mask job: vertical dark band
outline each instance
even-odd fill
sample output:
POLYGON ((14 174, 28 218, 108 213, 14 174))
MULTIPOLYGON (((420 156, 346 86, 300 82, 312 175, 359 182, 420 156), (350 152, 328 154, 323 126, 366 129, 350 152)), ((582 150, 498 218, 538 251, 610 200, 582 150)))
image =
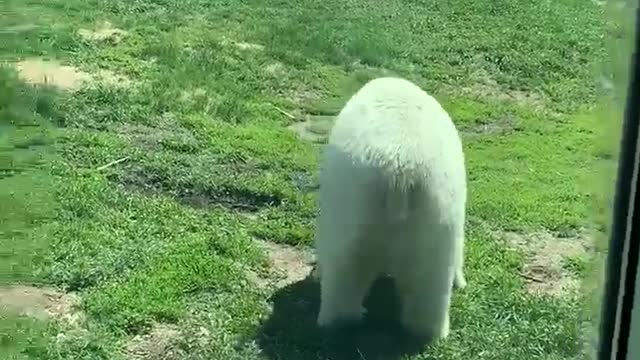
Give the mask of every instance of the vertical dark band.
POLYGON ((636 176, 640 110, 640 65, 639 61, 640 41, 640 7, 636 7, 636 23, 629 82, 622 132, 622 141, 618 166, 616 191, 614 200, 613 219, 609 243, 605 285, 599 339, 598 360, 626 359, 635 281, 635 274, 638 263, 639 244, 638 229, 640 219, 636 176))

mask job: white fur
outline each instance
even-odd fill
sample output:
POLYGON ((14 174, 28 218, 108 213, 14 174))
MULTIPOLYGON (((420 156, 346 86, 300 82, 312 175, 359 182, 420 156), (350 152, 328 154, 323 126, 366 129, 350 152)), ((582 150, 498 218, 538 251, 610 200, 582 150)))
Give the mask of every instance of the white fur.
POLYGON ((369 81, 349 100, 338 116, 325 149, 320 172, 320 213, 318 217, 316 243, 318 276, 321 283, 321 305, 317 320, 319 326, 330 326, 341 320, 360 320, 364 312, 362 302, 373 281, 379 274, 389 274, 395 279, 403 304, 402 323, 414 335, 426 338, 445 338, 449 332, 449 310, 453 286, 463 289, 466 285, 463 269, 463 260, 466 183, 464 159, 460 137, 449 116, 436 100, 411 82, 399 78, 385 77, 369 81))

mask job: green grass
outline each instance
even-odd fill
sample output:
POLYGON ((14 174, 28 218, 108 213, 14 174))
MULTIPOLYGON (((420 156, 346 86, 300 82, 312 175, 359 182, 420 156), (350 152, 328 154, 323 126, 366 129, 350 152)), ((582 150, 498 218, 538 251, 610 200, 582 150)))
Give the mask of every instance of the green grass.
MULTIPOLYGON (((297 114, 334 116, 351 94, 371 78, 391 73, 411 79, 433 94, 449 112, 464 136, 470 190, 467 265, 469 288, 454 295, 452 337, 409 359, 575 359, 581 355, 581 320, 586 295, 559 298, 529 296, 518 273, 525 256, 504 247, 494 231, 577 233, 595 222, 603 227, 607 202, 592 179, 611 167, 612 147, 602 136, 604 113, 593 109, 599 95, 595 73, 606 54, 604 40, 609 28, 602 9, 587 1, 537 2, 525 1, 317 1, 89 0, 4 2, 13 15, 0 18, 0 57, 9 62, 32 56, 53 57, 86 71, 109 70, 130 78, 129 86, 96 85, 73 93, 34 88, 17 82, 13 71, 0 68, 0 273, 7 282, 44 282, 81 294, 89 332, 62 343, 54 338, 61 324, 3 321, 0 342, 16 359, 119 359, 125 341, 148 332, 154 323, 175 324, 184 333, 177 346, 185 359, 360 359, 353 344, 335 347, 314 328, 318 286, 304 281, 272 294, 248 281, 244 269, 262 270, 266 259, 252 238, 294 245, 312 245, 317 197, 303 188, 315 182, 320 146, 300 140, 286 128, 292 122, 275 107, 297 114), (105 19, 129 33, 119 43, 83 40, 76 32, 105 19), (243 49, 233 45, 234 40, 263 46, 243 49), (128 160, 100 171, 101 166, 126 156, 128 160)), ((354 340, 365 359, 398 358, 396 346, 369 334, 354 340)), ((563 266, 577 276, 586 276, 589 267, 586 259, 570 258, 563 266)), ((395 307, 373 303, 380 315, 395 307)), ((312 132, 327 132, 327 124, 316 124, 312 132)))
MULTIPOLYGON (((0 68, 0 284, 11 282, 38 283, 42 280, 40 276, 45 265, 48 244, 47 237, 47 229, 54 216, 54 200, 52 196, 52 180, 45 163, 51 158, 46 149, 51 142, 50 132, 51 128, 46 121, 55 115, 51 89, 34 89, 19 83, 14 75, 0 68)), ((46 324, 39 320, 17 317, 1 311, 0 316, 0 353, 7 359, 28 359, 32 352, 46 346, 48 340, 42 334, 51 335, 46 324)))
POLYGON ((0 225, 0 259, 0 282, 11 280, 35 280, 32 275, 43 260, 42 256, 47 244, 33 229, 42 225, 40 232, 46 228, 54 213, 54 200, 51 194, 51 177, 48 173, 46 163, 52 156, 46 152, 52 140, 50 134, 51 128, 45 121, 55 114, 51 89, 34 89, 18 83, 14 75, 3 69, 0 75, 0 225))

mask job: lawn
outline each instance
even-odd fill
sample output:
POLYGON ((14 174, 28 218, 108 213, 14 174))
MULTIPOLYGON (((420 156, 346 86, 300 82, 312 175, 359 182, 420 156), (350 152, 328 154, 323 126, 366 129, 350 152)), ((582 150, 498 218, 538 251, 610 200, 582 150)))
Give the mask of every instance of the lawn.
POLYGON ((8 359, 394 359, 576 359, 582 357, 589 292, 583 281, 594 265, 594 231, 603 230, 606 203, 594 180, 603 169, 612 180, 614 148, 601 137, 602 119, 612 115, 599 110, 598 65, 606 58, 605 39, 612 27, 607 24, 604 8, 592 1, 458 0, 445 1, 180 0, 3 0, 1 7, 10 11, 0 17, 0 95, 0 281, 0 349, 8 359), (466 271, 469 287, 454 294, 451 336, 417 353, 408 353, 394 329, 393 316, 398 309, 389 283, 379 282, 369 298, 371 318, 362 330, 337 342, 315 329, 319 286, 310 278, 318 159, 331 120, 351 94, 371 78, 394 74, 414 81, 437 98, 453 118, 463 138, 469 177, 466 271))

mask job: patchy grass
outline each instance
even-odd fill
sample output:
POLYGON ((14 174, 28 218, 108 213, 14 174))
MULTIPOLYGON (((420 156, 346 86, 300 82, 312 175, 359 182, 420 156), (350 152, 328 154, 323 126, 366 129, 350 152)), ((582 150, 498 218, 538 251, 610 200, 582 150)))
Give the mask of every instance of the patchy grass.
POLYGON ((451 337, 408 358, 485 359, 574 359, 582 352, 581 312, 587 296, 577 290, 591 262, 585 251, 595 203, 602 221, 607 199, 594 192, 592 177, 613 166, 611 145, 599 139, 603 114, 593 109, 598 93, 593 71, 605 55, 604 36, 608 29, 601 6, 590 2, 456 1, 259 1, 250 5, 237 1, 86 1, 35 1, 11 2, 12 16, 0 18, 0 56, 8 65, 0 69, 0 268, 3 281, 26 283, 43 282, 79 296, 86 319, 76 324, 2 313, 0 344, 15 359, 282 359, 395 359, 410 353, 390 322, 398 308, 389 281, 378 283, 367 301, 372 324, 338 345, 315 328, 319 286, 306 276, 312 269, 311 245, 317 208, 315 189, 318 158, 332 121, 348 97, 368 80, 383 75, 399 75, 415 81, 435 96, 451 114, 463 137, 469 174, 468 288, 455 293, 451 337), (533 291, 529 271, 548 276, 533 282, 569 281, 567 288, 533 291), (42 81, 42 74, 62 69, 67 72, 59 84, 42 81), (505 243, 504 234, 517 236, 523 246, 505 243))

